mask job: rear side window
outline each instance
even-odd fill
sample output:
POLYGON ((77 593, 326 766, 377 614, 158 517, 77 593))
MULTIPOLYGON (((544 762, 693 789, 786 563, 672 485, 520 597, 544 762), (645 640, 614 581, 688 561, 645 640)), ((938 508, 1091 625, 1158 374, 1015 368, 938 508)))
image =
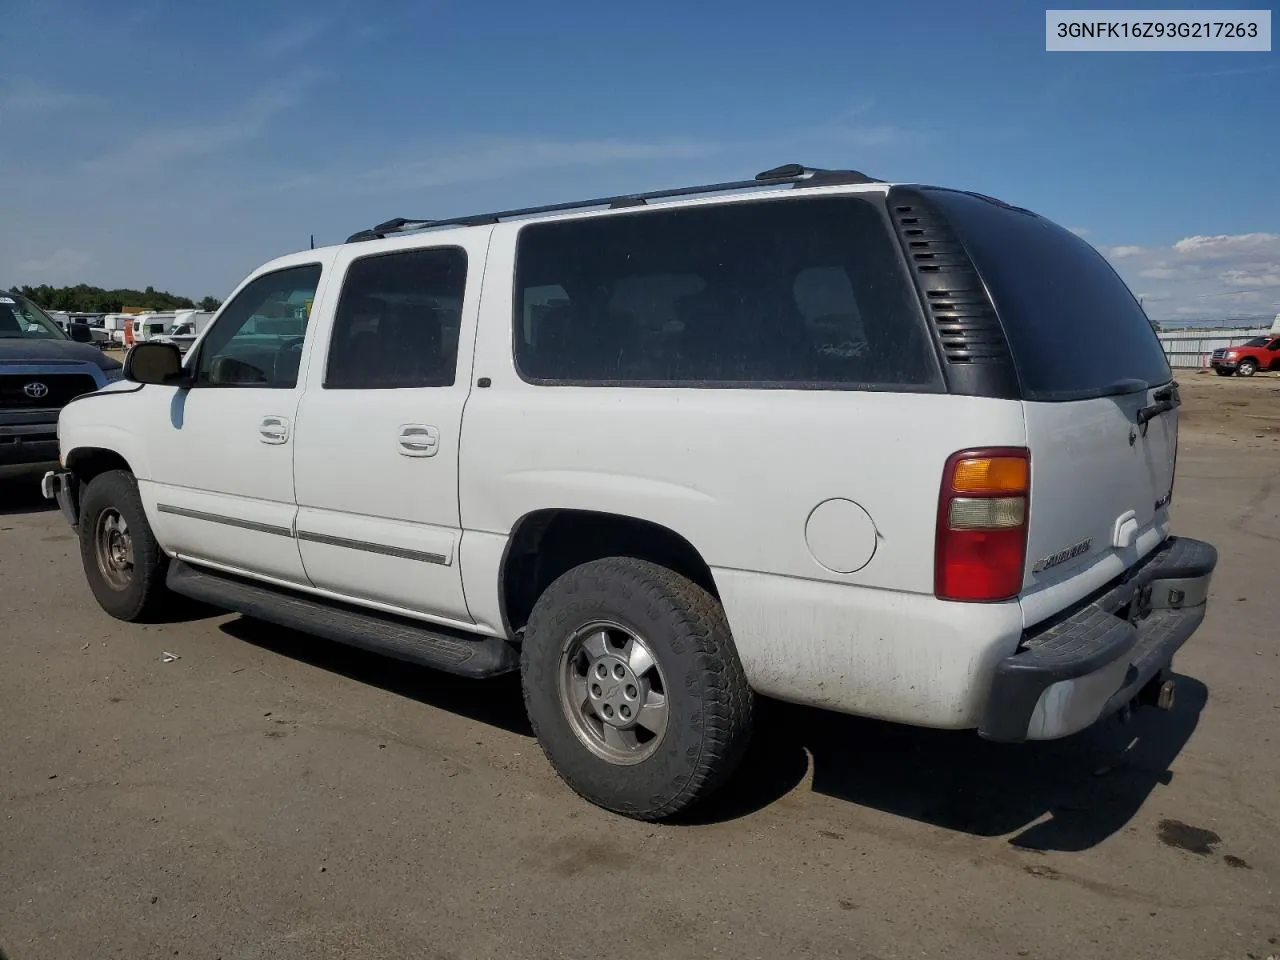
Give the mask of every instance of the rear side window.
POLYGON ((889 231, 884 211, 872 201, 848 196, 696 206, 531 225, 521 230, 516 257, 515 358, 521 377, 536 383, 584 383, 648 386, 758 387, 940 390, 940 379, 915 298, 889 231))
POLYGON ((467 273, 467 253, 456 246, 410 250, 365 257, 352 262, 347 272, 335 317, 324 384, 325 389, 388 389, 451 386, 455 382, 460 320, 467 273))
POLYGON ((1107 261, 1083 239, 1043 217, 987 199, 953 191, 928 191, 944 212, 968 252, 989 291, 1008 340, 1025 399, 1036 401, 1072 400, 1102 395, 1119 382, 1136 379, 1155 386, 1172 378, 1166 357, 1150 322, 1134 296, 1107 261))

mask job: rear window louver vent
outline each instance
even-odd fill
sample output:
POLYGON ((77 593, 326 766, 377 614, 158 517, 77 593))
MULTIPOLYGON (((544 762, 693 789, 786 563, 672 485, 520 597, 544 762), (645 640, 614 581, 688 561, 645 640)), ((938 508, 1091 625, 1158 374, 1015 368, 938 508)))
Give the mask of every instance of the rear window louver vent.
POLYGON ((927 316, 935 331, 947 362, 953 364, 989 363, 1012 365, 1008 346, 992 303, 968 255, 948 224, 916 190, 908 191, 915 196, 893 196, 900 191, 896 189, 890 193, 890 212, 924 303, 927 316))

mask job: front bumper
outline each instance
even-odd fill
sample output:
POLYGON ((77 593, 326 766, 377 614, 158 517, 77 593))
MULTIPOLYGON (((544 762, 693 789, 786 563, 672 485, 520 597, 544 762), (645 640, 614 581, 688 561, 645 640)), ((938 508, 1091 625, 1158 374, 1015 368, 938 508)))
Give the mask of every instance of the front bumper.
POLYGON ((1060 620, 1028 632, 1017 653, 997 663, 988 703, 978 732, 985 738, 1005 742, 1051 739, 1068 736, 1130 705, 1140 694, 1163 681, 1175 654, 1204 619, 1210 579, 1217 562, 1217 550, 1210 544, 1187 538, 1170 537, 1136 568, 1094 600, 1060 620))
POLYGON ((58 410, 0 411, 0 474, 23 471, 40 465, 57 463, 59 455, 57 433, 58 410))
POLYGON ((1237 360, 1213 359, 1210 363, 1210 367, 1215 370, 1219 370, 1234 371, 1237 366, 1237 360))
POLYGON ((66 520, 73 528, 77 527, 79 512, 79 484, 76 478, 70 471, 61 468, 47 472, 42 479, 41 489, 45 498, 56 500, 66 520))

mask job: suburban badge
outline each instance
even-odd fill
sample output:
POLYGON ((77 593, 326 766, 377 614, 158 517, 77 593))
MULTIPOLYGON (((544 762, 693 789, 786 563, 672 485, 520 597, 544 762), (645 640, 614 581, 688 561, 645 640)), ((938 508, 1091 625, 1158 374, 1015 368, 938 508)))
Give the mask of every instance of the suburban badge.
POLYGON ((1063 550, 1038 560, 1033 566, 1032 573, 1039 573, 1087 553, 1092 543, 1092 538, 1087 538, 1063 550))

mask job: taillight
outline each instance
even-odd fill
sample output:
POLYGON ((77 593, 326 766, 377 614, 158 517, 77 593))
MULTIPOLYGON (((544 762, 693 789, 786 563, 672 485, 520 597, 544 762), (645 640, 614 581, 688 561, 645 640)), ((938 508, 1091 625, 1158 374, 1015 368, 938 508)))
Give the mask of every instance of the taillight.
POLYGON ((990 448, 961 451, 948 458, 944 470, 939 500, 935 555, 935 594, 939 599, 962 601, 996 601, 1014 598, 1021 590, 1025 562, 1030 486, 1030 452, 1025 448, 990 448))

